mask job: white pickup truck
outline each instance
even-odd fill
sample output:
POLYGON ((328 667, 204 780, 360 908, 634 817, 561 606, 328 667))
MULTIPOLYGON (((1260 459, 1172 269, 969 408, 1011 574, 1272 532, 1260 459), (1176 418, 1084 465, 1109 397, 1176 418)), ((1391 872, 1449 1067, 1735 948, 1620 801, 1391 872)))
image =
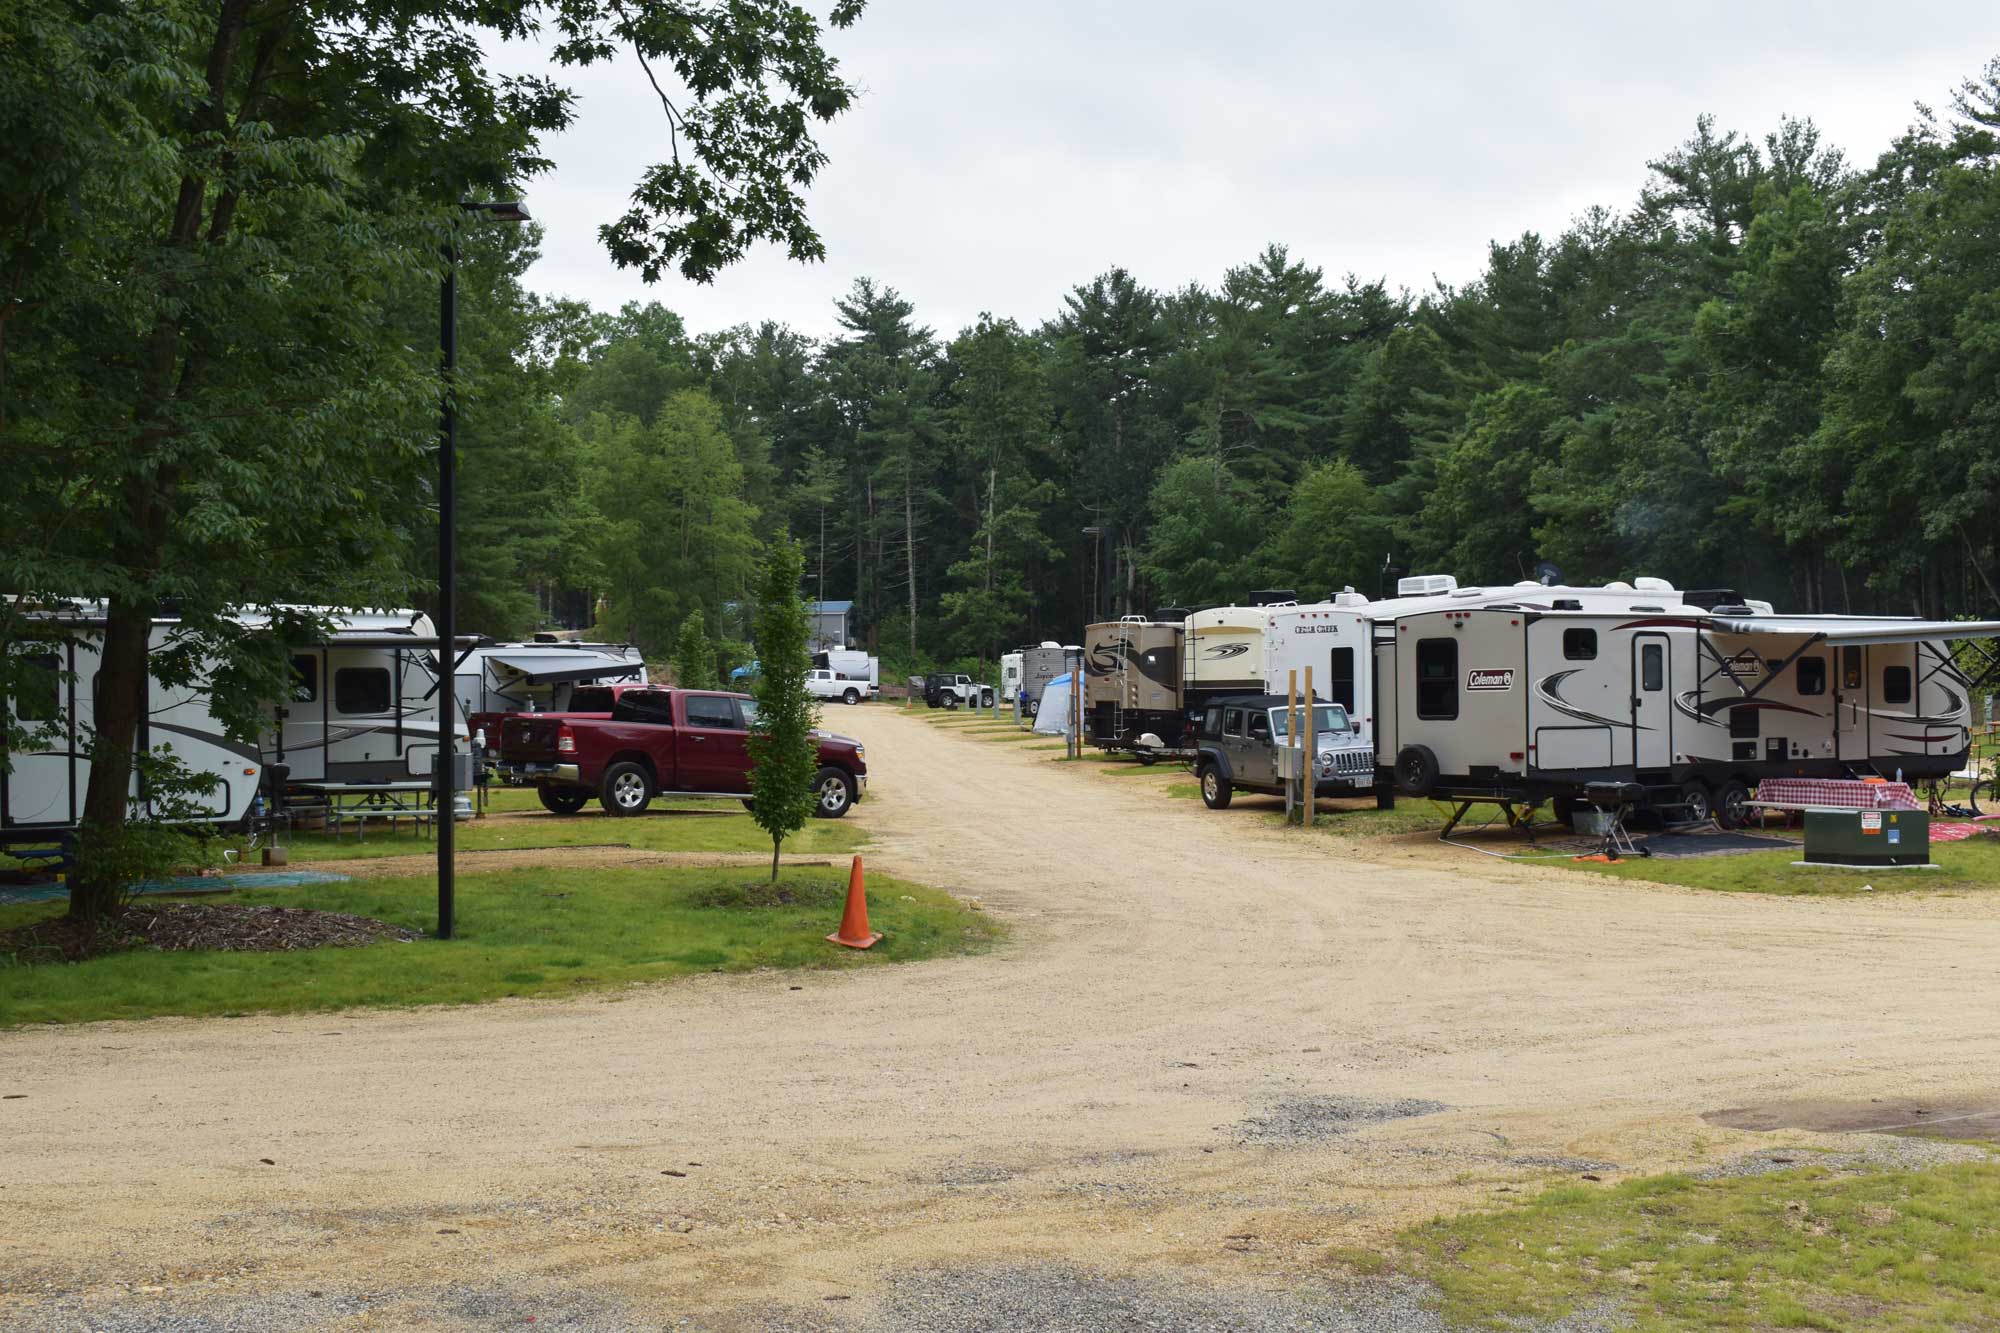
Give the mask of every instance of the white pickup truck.
POLYGON ((818 698, 829 700, 838 700, 849 705, 857 705, 872 694, 875 688, 870 682, 844 678, 831 669, 814 669, 809 672, 806 683, 808 691, 818 698))

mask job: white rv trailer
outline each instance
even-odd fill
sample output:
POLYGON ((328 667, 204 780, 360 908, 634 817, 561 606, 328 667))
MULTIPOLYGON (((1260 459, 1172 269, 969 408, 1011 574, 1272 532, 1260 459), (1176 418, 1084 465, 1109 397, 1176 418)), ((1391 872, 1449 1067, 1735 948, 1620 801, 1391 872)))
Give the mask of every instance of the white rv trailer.
POLYGON ((562 711, 575 684, 644 680, 645 665, 635 645, 571 641, 484 643, 460 651, 454 663, 460 719, 468 719, 478 715, 527 711, 562 711))
POLYGON ((1000 691, 999 698, 1002 703, 1011 704, 1020 692, 1023 675, 1024 649, 1000 655, 1000 691))
MULTIPOLYGON (((152 678, 136 744, 155 751, 171 745, 174 756, 193 772, 211 774, 215 785, 193 822, 237 823, 247 815, 268 766, 285 765, 289 782, 363 781, 430 776, 439 744, 434 631, 428 618, 416 612, 336 613, 313 607, 338 625, 335 634, 292 653, 293 697, 273 708, 272 722, 255 745, 231 740, 211 712, 206 678, 186 687, 169 687, 152 678)), ((47 631, 46 652, 27 642, 15 645, 55 665, 50 693, 7 701, 15 719, 59 728, 50 743, 16 755, 0 791, 0 841, 19 842, 75 829, 89 778, 87 739, 94 721, 95 683, 104 618, 101 603, 78 602, 31 617, 47 631)), ((171 616, 153 622, 148 650, 157 651, 174 642, 180 622, 171 616)), ((133 798, 141 815, 153 813, 135 774, 133 798)), ((268 616, 244 615, 239 621, 252 629, 269 624, 268 616)))
POLYGON ((1737 821, 1757 780, 1781 776, 1839 776, 1854 772, 1937 778, 1962 765, 1969 743, 1969 681, 1953 664, 1944 640, 2000 636, 2000 622, 1946 622, 1839 616, 1780 617, 1764 603, 1715 609, 1687 603, 1669 585, 1651 580, 1590 590, 1523 585, 1513 590, 1458 590, 1389 611, 1376 620, 1377 766, 1404 794, 1524 804, 1574 801, 1590 781, 1644 785, 1652 802, 1737 821))
MULTIPOLYGON (((105 622, 100 604, 78 604, 75 609, 30 615, 36 628, 12 647, 29 662, 33 689, 25 687, 6 701, 11 719, 39 734, 36 743, 10 754, 11 767, 0 782, 0 846, 58 840, 79 825, 90 774, 89 739, 94 727, 96 677, 105 622)), ((214 780, 205 795, 192 798, 198 814, 189 822, 236 823, 249 813, 265 767, 257 746, 229 738, 209 710, 207 693, 199 686, 168 686, 151 677, 135 744, 148 752, 168 750, 193 774, 208 774, 214 780)), ((131 808, 136 817, 151 818, 158 814, 136 771, 132 777, 131 808)), ((149 652, 168 646, 177 622, 158 619, 151 629, 149 652)))
POLYGON ((1209 608, 1190 612, 1184 623, 1182 684, 1184 705, 1191 717, 1201 712, 1209 699, 1236 694, 1261 694, 1267 691, 1266 655, 1268 630, 1274 616, 1298 606, 1295 600, 1254 605, 1209 608))
POLYGON ((866 692, 871 696, 879 691, 879 659, 859 650, 835 648, 814 652, 811 664, 816 668, 831 670, 838 679, 865 683, 868 687, 866 692))

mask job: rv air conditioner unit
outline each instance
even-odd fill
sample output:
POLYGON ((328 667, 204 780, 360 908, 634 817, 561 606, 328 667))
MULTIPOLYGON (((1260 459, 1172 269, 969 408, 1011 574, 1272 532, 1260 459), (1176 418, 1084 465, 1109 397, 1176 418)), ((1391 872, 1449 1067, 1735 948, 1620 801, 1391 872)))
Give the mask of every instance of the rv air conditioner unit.
POLYGON ((1185 621, 1191 613, 1191 609, 1177 606, 1162 608, 1156 612, 1157 621, 1169 623, 1185 621))
POLYGON ((1359 593, 1351 586, 1346 586, 1331 599, 1336 606, 1353 606, 1368 605, 1369 599, 1364 595, 1359 593))
POLYGON ((1458 586, 1454 575, 1422 575, 1400 578, 1397 584, 1397 596, 1402 597, 1429 596, 1444 595, 1455 591, 1458 586))

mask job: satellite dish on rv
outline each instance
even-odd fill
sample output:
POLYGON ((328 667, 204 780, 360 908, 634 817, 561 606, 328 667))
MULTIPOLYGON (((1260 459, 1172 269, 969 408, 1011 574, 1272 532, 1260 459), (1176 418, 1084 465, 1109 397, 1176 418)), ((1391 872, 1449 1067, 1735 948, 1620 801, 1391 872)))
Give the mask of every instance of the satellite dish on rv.
POLYGON ((1535 567, 1535 579, 1541 586, 1561 586, 1563 582, 1563 573, 1558 565, 1548 560, 1543 560, 1535 567))

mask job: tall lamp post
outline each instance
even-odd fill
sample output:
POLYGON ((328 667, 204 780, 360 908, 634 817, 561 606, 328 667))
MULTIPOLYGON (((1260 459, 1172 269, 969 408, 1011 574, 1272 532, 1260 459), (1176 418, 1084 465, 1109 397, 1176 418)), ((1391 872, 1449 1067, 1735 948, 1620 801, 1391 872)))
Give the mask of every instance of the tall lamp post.
MULTIPOLYGON (((439 516, 438 543, 438 634, 441 702, 435 781, 438 939, 453 939, 455 928, 456 727, 458 718, 455 677, 457 661, 455 602, 456 537, 456 470, 457 248, 455 224, 444 246, 440 342, 443 385, 438 486, 439 516)), ((462 211, 494 221, 519 224, 530 218, 520 201, 460 202, 462 211)))
POLYGON ((1082 535, 1093 538, 1093 572, 1090 614, 1093 620, 1102 616, 1102 594, 1100 590, 1103 565, 1103 543, 1110 530, 1106 527, 1093 525, 1082 529, 1082 535))

